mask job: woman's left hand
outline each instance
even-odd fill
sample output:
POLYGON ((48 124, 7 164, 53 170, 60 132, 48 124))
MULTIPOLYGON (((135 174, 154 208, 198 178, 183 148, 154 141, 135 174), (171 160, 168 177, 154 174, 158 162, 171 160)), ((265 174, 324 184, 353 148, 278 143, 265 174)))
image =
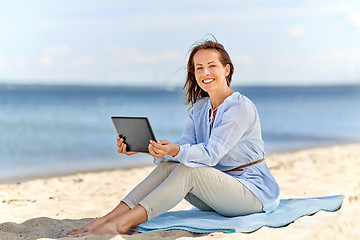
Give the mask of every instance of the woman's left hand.
POLYGON ((180 149, 180 147, 179 146, 174 144, 169 141, 165 140, 161 140, 156 142, 152 140, 150 140, 150 143, 148 147, 150 155, 154 157, 162 157, 168 154, 169 155, 173 156, 173 157, 177 155, 180 149))

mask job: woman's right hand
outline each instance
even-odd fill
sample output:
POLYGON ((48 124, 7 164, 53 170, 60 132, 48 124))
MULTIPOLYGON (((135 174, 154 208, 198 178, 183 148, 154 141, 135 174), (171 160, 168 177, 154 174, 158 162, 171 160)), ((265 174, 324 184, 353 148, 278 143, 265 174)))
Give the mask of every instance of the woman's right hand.
POLYGON ((124 142, 124 138, 120 138, 120 136, 117 137, 117 142, 118 152, 123 154, 130 155, 136 154, 138 152, 127 152, 126 148, 127 146, 124 142))

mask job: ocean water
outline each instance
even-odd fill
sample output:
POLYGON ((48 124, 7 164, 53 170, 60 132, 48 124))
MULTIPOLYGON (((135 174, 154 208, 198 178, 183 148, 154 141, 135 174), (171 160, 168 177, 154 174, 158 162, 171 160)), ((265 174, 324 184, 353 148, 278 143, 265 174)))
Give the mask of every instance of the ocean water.
MULTIPOLYGON (((183 93, 181 89, 170 91, 162 89, 118 87, 64 86, 0 85, 0 182, 15 181, 40 176, 50 176, 84 171, 108 169, 119 167, 150 165, 153 158, 144 154, 139 154, 128 157, 117 153, 116 142, 116 133, 111 121, 110 116, 148 116, 157 139, 166 139, 173 141, 180 137, 188 116, 188 106, 184 106, 183 93)), ((295 150, 304 148, 360 142, 360 86, 337 86, 335 87, 232 87, 248 97, 256 104, 261 120, 263 137, 265 142, 265 149, 268 154, 295 150)))

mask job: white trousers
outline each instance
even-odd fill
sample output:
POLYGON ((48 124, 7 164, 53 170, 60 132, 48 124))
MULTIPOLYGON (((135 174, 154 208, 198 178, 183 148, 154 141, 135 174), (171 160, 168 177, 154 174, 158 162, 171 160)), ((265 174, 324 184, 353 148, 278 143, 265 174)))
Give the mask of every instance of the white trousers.
POLYGON ((185 198, 189 202, 196 207, 202 210, 209 211, 215 211, 227 217, 245 215, 260 212, 262 212, 262 204, 259 199, 240 182, 235 178, 214 168, 206 166, 202 167, 191 168, 177 162, 161 162, 151 173, 128 194, 122 201, 132 208, 139 204, 144 207, 148 215, 148 220, 171 209, 185 198))

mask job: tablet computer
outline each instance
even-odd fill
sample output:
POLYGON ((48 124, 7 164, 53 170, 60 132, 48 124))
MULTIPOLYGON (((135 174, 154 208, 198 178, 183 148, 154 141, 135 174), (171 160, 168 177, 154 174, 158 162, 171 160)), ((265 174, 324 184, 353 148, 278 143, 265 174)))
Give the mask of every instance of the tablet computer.
POLYGON ((151 127, 150 123, 147 117, 124 117, 112 116, 111 118, 117 133, 120 137, 124 138, 124 141, 127 145, 127 151, 132 152, 144 152, 148 153, 148 146, 151 140, 157 141, 151 127))

